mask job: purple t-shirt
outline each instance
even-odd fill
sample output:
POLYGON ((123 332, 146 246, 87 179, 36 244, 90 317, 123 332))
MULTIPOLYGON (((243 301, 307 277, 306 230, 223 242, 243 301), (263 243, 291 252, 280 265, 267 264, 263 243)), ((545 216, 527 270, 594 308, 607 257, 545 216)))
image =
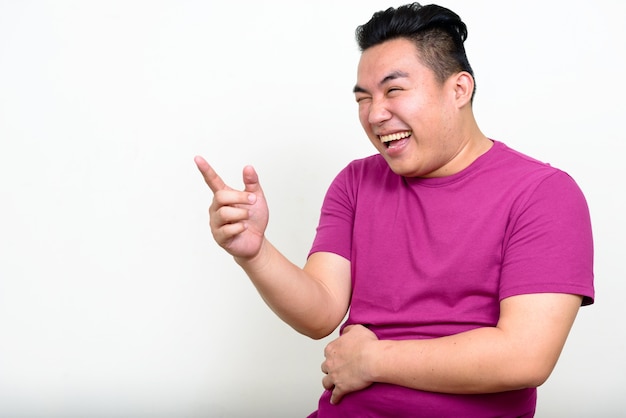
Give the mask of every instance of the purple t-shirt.
MULTIPOLYGON (((566 173, 514 151, 494 140, 494 146, 466 169, 454 175, 441 178, 404 178, 393 173, 380 154, 352 162, 334 180, 325 198, 318 228, 311 252, 333 252, 351 261, 353 291, 348 319, 344 325, 364 324, 381 339, 423 339, 451 335, 476 328, 496 325, 499 315, 499 301, 518 294, 550 292, 583 295, 583 305, 593 303, 593 246, 588 207, 580 189, 566 173)), ((482 395, 454 395, 420 391, 394 385, 375 383, 366 389, 346 395, 338 405, 329 405, 330 392, 324 391, 313 417, 454 417, 533 416, 537 390, 529 389, 482 395)))

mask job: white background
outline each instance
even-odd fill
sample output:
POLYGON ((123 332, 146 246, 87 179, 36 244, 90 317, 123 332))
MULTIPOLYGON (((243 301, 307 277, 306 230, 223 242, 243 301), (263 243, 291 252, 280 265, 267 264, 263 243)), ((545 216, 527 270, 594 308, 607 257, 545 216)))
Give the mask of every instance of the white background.
MULTIPOLYGON (((358 123, 352 91, 359 54, 353 38, 354 28, 378 10, 402 3, 376 0, 296 2, 292 1, 66 1, 0 0, 0 417, 302 417, 314 410, 321 391, 322 349, 331 340, 311 341, 277 320, 233 261, 211 240, 206 211, 211 197, 193 163, 194 154, 203 154, 232 186, 241 186, 241 168, 248 163, 256 166, 270 203, 269 239, 298 265, 303 263, 314 233, 322 198, 332 177, 351 160, 374 152, 358 123)), ((557 368, 540 391, 537 417, 626 417, 625 252, 625 99, 626 3, 617 1, 519 2, 446 0, 441 3, 459 13, 469 26, 467 50, 478 81, 475 111, 482 130, 489 136, 571 173, 588 198, 595 227, 597 304, 582 309, 557 368)))

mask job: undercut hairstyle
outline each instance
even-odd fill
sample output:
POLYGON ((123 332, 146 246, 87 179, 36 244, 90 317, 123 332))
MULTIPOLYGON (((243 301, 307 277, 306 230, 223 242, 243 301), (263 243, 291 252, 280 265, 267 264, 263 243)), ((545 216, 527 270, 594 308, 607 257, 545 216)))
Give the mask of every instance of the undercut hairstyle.
MULTIPOLYGON (((466 26, 457 14, 446 8, 434 4, 423 6, 417 2, 390 9, 376 12, 368 22, 356 28, 356 39, 361 52, 391 39, 404 38, 412 41, 417 49, 420 60, 433 71, 438 81, 442 83, 452 75, 465 70, 474 78, 474 73, 470 65, 465 52, 464 43, 468 35, 466 26)), ((474 90, 472 99, 476 88, 474 79, 474 90)))

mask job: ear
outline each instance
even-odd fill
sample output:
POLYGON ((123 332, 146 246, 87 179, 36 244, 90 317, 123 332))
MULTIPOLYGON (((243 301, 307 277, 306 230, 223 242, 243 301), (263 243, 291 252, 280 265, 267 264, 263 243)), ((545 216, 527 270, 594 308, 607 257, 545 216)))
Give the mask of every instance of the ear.
POLYGON ((459 108, 463 107, 468 104, 471 104, 472 97, 474 89, 474 80, 471 74, 463 70, 454 76, 455 84, 454 86, 455 90, 455 99, 459 108))

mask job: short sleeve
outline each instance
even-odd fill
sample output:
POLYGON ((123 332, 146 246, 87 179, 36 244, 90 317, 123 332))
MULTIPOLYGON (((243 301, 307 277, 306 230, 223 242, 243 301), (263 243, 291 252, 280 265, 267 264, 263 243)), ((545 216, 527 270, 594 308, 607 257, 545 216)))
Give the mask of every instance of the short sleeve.
POLYGON ((316 252, 329 252, 337 254, 349 260, 351 259, 352 238, 354 219, 354 196, 351 185, 350 167, 345 167, 337 176, 331 184, 325 196, 322 207, 316 234, 309 256, 316 252))
POLYGON ((521 200, 513 211, 505 239, 500 288, 500 299, 515 295, 533 293, 569 293, 583 296, 583 306, 594 303, 593 268, 593 243, 590 217, 587 203, 581 190, 570 176, 561 171, 557 171, 542 181, 521 200))

